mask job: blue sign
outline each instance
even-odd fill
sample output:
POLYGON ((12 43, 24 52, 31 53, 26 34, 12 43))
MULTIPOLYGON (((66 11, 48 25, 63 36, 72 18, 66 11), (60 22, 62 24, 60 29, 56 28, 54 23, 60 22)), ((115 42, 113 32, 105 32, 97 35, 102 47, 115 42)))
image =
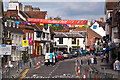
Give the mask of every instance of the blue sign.
POLYGON ((6 47, 6 45, 1 45, 1 47, 6 47))
POLYGON ((93 29, 97 29, 97 25, 93 25, 93 29))
POLYGON ((20 21, 16 21, 16 24, 20 24, 20 21))

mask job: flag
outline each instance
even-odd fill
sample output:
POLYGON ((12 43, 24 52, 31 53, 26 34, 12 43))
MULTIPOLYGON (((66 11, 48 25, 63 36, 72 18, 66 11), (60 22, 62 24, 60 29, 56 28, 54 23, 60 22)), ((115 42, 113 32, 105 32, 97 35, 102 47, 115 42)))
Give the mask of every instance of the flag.
POLYGON ((22 46, 25 47, 29 46, 29 41, 27 40, 22 40, 22 46))
POLYGON ((67 27, 67 24, 63 24, 63 26, 67 27))
POLYGON ((16 21, 16 24, 20 24, 20 21, 16 21))
POLYGON ((45 24, 41 23, 39 24, 43 26, 45 24))
POLYGON ((52 26, 52 24, 48 24, 48 26, 52 26))
POLYGON ((85 25, 85 26, 88 30, 89 26, 89 25, 85 25))
POLYGON ((59 26, 59 24, 55 24, 55 26, 59 26))
POLYGON ((83 27, 83 25, 79 25, 79 27, 83 27))
POLYGON ((71 27, 75 27, 75 25, 71 25, 71 27))
POLYGON ((78 27, 80 25, 75 25, 75 27, 78 27))
POLYGON ((29 38, 29 44, 30 44, 34 43, 32 42, 32 38, 33 37, 29 38))
POLYGON ((13 22, 10 20, 8 20, 8 22, 13 22))

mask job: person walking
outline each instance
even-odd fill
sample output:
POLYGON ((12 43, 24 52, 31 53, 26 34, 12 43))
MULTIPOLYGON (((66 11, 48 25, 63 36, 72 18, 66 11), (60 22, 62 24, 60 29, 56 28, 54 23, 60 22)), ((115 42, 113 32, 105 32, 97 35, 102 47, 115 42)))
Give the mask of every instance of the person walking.
POLYGON ((102 53, 101 56, 101 62, 103 62, 104 57, 102 53))
POLYGON ((106 55, 106 61, 108 64, 109 61, 109 57, 107 53, 106 55))

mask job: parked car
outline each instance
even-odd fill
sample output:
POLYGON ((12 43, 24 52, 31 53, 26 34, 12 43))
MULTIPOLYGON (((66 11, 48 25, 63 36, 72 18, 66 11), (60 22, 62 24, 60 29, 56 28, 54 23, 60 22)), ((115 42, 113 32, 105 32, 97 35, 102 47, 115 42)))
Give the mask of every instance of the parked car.
POLYGON ((59 51, 55 52, 56 56, 57 54, 57 59, 60 60, 64 60, 63 52, 59 51))
POLYGON ((65 58, 72 58, 72 54, 71 54, 67 52, 63 52, 64 59, 65 58))
POLYGON ((86 50, 81 50, 83 56, 87 55, 86 54, 86 50))

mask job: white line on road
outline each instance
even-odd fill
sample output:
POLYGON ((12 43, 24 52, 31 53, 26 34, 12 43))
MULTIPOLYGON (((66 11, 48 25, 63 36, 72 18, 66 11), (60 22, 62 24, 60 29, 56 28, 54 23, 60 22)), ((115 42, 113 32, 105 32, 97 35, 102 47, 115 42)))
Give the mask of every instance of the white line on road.
MULTIPOLYGON (((47 80, 49 80, 49 79, 52 74, 58 67, 60 62, 59 61, 55 69, 51 72, 50 73, 47 80)), ((54 65, 54 67, 55 67, 55 66, 54 65)))

